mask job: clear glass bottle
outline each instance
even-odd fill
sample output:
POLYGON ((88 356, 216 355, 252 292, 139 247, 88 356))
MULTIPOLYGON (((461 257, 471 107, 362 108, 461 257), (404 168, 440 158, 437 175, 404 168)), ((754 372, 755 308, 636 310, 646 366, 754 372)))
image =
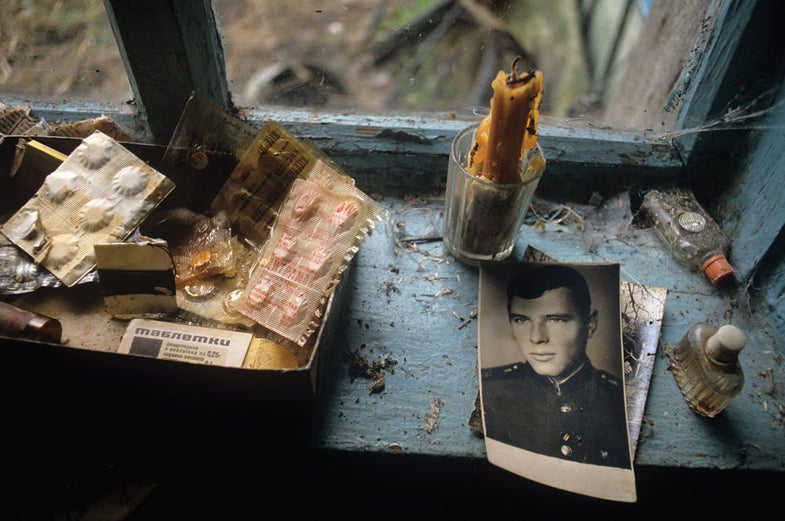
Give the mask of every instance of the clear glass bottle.
POLYGON ((641 208, 647 215, 659 236, 679 262, 693 269, 701 271, 716 286, 735 280, 735 271, 725 257, 730 242, 717 223, 700 204, 691 191, 677 188, 665 190, 650 190, 644 195, 641 208))
POLYGON ((746 335, 738 327, 728 324, 723 325, 718 328, 708 323, 700 322, 693 325, 675 347, 665 349, 671 370, 691 410, 702 416, 713 417, 722 411, 741 390, 744 384, 744 375, 738 359, 739 354, 746 344, 746 335))

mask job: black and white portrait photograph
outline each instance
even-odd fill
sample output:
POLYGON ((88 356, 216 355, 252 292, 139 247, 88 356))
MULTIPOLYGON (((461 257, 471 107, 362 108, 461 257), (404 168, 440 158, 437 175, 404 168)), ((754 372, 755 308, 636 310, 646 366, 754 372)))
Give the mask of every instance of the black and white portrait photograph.
POLYGON ((480 273, 479 318, 478 343, 483 425, 489 462, 511 471, 554 487, 601 498, 634 502, 636 497, 626 413, 620 309, 619 264, 573 264, 522 261, 482 267, 480 273))

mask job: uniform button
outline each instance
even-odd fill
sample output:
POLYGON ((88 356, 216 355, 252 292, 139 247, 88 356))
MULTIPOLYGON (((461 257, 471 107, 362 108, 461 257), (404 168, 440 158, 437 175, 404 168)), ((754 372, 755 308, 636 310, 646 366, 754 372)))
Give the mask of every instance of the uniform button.
POLYGON ((561 412, 566 413, 567 413, 571 412, 572 408, 569 404, 562 404, 560 408, 561 412))
POLYGON ((566 445, 562 445, 560 450, 564 457, 571 457, 573 453, 573 451, 570 447, 566 445))

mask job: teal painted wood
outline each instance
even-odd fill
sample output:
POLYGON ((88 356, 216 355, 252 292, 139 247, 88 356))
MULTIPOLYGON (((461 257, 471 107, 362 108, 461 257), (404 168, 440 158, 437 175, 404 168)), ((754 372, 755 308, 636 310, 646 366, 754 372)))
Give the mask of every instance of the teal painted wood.
MULTIPOLYGON (((343 166, 361 185, 365 177, 383 175, 390 182, 383 187, 394 191, 400 184, 394 177, 417 177, 427 188, 444 181, 446 163, 452 139, 459 130, 477 121, 456 119, 445 115, 410 117, 403 116, 353 115, 319 112, 270 109, 266 111, 256 110, 245 111, 243 117, 259 128, 269 119, 273 119, 299 138, 309 140, 343 166)), ((548 160, 549 177, 543 180, 540 191, 569 200, 586 202, 594 190, 608 194, 634 185, 647 186, 672 183, 683 177, 683 161, 672 143, 657 136, 600 129, 544 125, 540 127, 541 145, 548 160)), ((93 117, 103 114, 113 118, 143 142, 158 141, 145 133, 140 122, 141 116, 131 109, 97 104, 92 105, 29 103, 18 100, 3 100, 8 104, 26 104, 31 106, 34 114, 49 121, 71 121, 93 117)), ((375 179, 378 190, 382 181, 375 179)))
POLYGON ((730 218, 725 225, 731 229, 734 238, 731 260, 741 277, 745 279, 752 277, 762 258, 782 232, 785 221, 785 206, 782 202, 782 198, 785 193, 785 85, 782 86, 770 113, 761 122, 762 129, 756 132, 756 139, 752 147, 751 159, 740 174, 733 181, 734 196, 728 199, 726 213, 730 218))
POLYGON ((104 115, 110 118, 125 129, 139 142, 150 143, 154 141, 149 129, 142 116, 139 112, 135 104, 131 103, 121 105, 101 103, 81 103, 53 102, 36 99, 32 100, 20 99, 3 99, 2 102, 8 105, 17 105, 29 107, 33 117, 40 118, 52 123, 65 122, 74 122, 104 115))
MULTIPOLYGON (((373 231, 358 254, 342 319, 346 326, 338 333, 331 357, 332 369, 325 380, 327 387, 318 404, 313 443, 318 447, 350 452, 407 453, 434 456, 484 458, 484 442, 470 430, 469 421, 478 389, 476 319, 461 327, 477 307, 478 271, 443 256, 441 241, 420 244, 417 252, 394 251, 394 222, 405 222, 407 230, 419 230, 423 235, 438 234, 443 193, 420 194, 420 201, 386 198, 383 202, 390 211, 391 221, 373 231), (371 394, 369 381, 350 376, 348 350, 373 361, 390 358, 398 362, 386 376, 384 392, 371 394), (431 433, 426 430, 426 417, 433 399, 440 402, 438 418, 431 433)), ((729 295, 718 291, 702 275, 677 264, 650 229, 638 230, 623 220, 607 220, 614 207, 625 204, 624 197, 606 201, 606 210, 596 212, 583 206, 575 209, 588 217, 584 231, 559 225, 548 225, 542 234, 529 225, 523 228, 513 255, 518 258, 528 243, 556 259, 569 262, 620 262, 622 279, 669 289, 663 324, 635 465, 677 467, 785 470, 785 440, 777 396, 767 393, 768 385, 785 385, 778 344, 755 320, 725 305, 729 295), (737 323, 749 336, 749 347, 740 357, 747 379, 746 387, 722 415, 710 420, 697 416, 689 410, 664 358, 664 345, 674 345, 695 321, 737 323)))
POLYGON ((781 332, 785 319, 785 309, 781 303, 783 283, 781 247, 776 246, 785 232, 785 206, 781 203, 785 185, 785 48, 780 26, 785 19, 785 8, 780 2, 752 2, 727 2, 723 7, 718 34, 700 71, 691 106, 683 117, 682 126, 697 125, 702 122, 705 131, 693 134, 692 151, 685 168, 696 194, 716 193, 707 201, 732 243, 729 257, 740 278, 754 291, 761 292, 761 312, 770 314, 773 323, 781 332))
POLYGON ((759 272, 761 282, 759 296, 763 303, 760 313, 767 313, 773 323, 772 327, 781 333, 785 330, 785 234, 781 230, 763 264, 763 268, 759 272))
POLYGON ((757 139, 753 147, 754 152, 742 173, 734 181, 734 195, 728 201, 727 215, 736 217, 726 224, 732 227, 734 239, 730 259, 742 278, 750 280, 750 286, 760 293, 761 312, 769 315, 774 327, 780 331, 785 331, 785 242, 785 206, 782 202, 785 186, 785 84, 780 91, 773 109, 763 121, 762 129, 756 132, 757 139))
POLYGON ((146 0, 130 2, 121 0, 105 0, 104 4, 123 60, 136 105, 157 144, 166 144, 171 136, 188 99, 192 92, 199 92, 222 106, 229 107, 229 95, 222 46, 210 0, 189 1, 179 0, 146 0))
MULTIPOLYGON (((256 110, 244 111, 244 117, 259 127, 266 119, 275 119, 296 135, 310 139, 330 154, 398 153, 417 156, 435 154, 446 157, 453 138, 458 131, 480 119, 456 119, 453 115, 433 114, 416 117, 339 114, 307 111, 256 110)), ((662 174, 682 167, 681 157, 673 148, 672 143, 638 133, 570 126, 568 121, 552 124, 542 121, 540 127, 541 145, 551 164, 565 165, 565 169, 596 172, 603 169, 623 167, 632 170, 640 169, 657 170, 662 174)))
MULTIPOLYGON (((729 71, 744 32, 757 5, 759 0, 721 0, 711 2, 706 16, 714 22, 706 25, 712 29, 701 33, 694 49, 670 95, 670 104, 665 110, 678 110, 679 117, 676 125, 679 130, 695 128, 706 123, 721 108, 729 93, 722 89, 726 77, 736 78, 734 71, 729 71)), ((687 133, 677 139, 688 155, 694 153, 695 142, 699 137, 699 133, 687 133)))
MULTIPOLYGON (((311 140, 321 149, 330 154, 344 156, 393 155, 398 154, 410 159, 410 166, 416 165, 422 157, 447 157, 453 137, 463 128, 480 119, 457 119, 452 115, 436 114, 416 116, 389 116, 288 110, 271 106, 265 110, 251 109, 241 111, 240 117, 260 128, 268 120, 272 119, 300 138, 311 140)), ((684 168, 682 159, 670 141, 640 133, 566 126, 568 121, 557 125, 542 124, 540 128, 541 144, 551 165, 560 165, 561 169, 579 175, 624 168, 626 172, 645 172, 655 177, 659 175, 665 177, 684 168)), ((3 99, 4 104, 29 106, 35 116, 51 121, 75 121, 105 115, 115 120, 141 142, 155 143, 154 138, 145 134, 140 122, 143 116, 132 103, 125 105, 114 105, 98 103, 50 103, 37 100, 3 99)), ((169 143, 168 136, 161 144, 169 143)))
MULTIPOLYGON (((177 21, 181 30, 186 53, 185 57, 188 62, 187 69, 190 73, 189 77, 193 85, 193 91, 207 96, 220 106, 228 108, 232 106, 227 78, 223 42, 211 0, 174 0, 174 9, 177 21)), ((138 7, 139 1, 133 3, 138 7)))

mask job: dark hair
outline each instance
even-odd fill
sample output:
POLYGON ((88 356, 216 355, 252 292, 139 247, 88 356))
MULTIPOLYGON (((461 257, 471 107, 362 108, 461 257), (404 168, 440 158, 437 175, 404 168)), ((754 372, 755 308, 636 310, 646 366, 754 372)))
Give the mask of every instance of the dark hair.
POLYGON ((583 318, 588 318, 591 311, 591 299, 589 289, 585 279, 575 268, 558 264, 544 264, 533 267, 514 277, 509 283, 507 289, 507 309, 509 314, 511 301, 513 297, 525 299, 531 299, 540 297, 547 291, 559 288, 569 289, 573 302, 583 318))

